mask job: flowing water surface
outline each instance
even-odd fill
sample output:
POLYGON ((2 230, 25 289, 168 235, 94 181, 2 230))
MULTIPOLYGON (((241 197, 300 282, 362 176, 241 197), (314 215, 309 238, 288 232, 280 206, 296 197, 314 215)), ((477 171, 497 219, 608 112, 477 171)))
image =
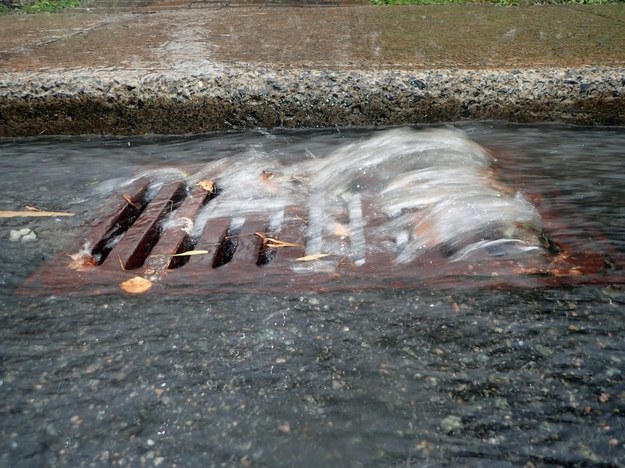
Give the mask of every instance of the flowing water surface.
POLYGON ((36 208, 76 213, 68 218, 1 218, 0 222, 0 466, 200 465, 247 466, 515 466, 519 465, 616 466, 625 463, 625 289, 617 284, 535 289, 472 289, 461 283, 449 288, 315 293, 184 295, 173 297, 114 295, 76 297, 16 295, 16 290, 37 267, 62 252, 75 252, 93 220, 105 213, 104 200, 138 174, 147 174, 157 181, 185 179, 223 172, 222 204, 206 210, 189 232, 224 212, 244 217, 261 204, 278 225, 286 199, 318 200, 311 213, 306 254, 346 247, 320 245, 321 233, 337 228, 326 216, 340 205, 351 212, 351 246, 343 253, 357 263, 371 245, 358 236, 359 208, 372 191, 379 194, 391 223, 380 226, 380 237, 388 238, 399 263, 414 260, 425 247, 444 242, 451 262, 505 244, 498 254, 516 256, 540 250, 540 219, 523 189, 510 181, 522 179, 542 196, 542 204, 560 215, 581 249, 590 244, 589 231, 611 246, 616 257, 625 254, 625 130, 548 126, 514 126, 482 123, 456 126, 472 141, 488 147, 501 159, 503 182, 490 176, 488 155, 457 132, 355 129, 225 133, 194 137, 108 138, 40 138, 0 141, 0 209, 36 208), (452 146, 459 137, 470 163, 459 164, 453 148, 442 154, 435 148, 419 148, 414 135, 440 135, 452 146), (401 159, 411 151, 434 157, 436 171, 416 165, 413 157, 401 159), (23 228, 34 232, 37 240, 20 241, 14 233, 23 228), (451 192, 466 202, 461 213, 447 196, 451 192), (229 191, 228 179, 249 188, 229 191), (492 227, 495 212, 499 221, 495 238, 492 227), (428 212, 427 223, 413 211, 428 212), (445 198, 435 191, 445 184, 445 198))

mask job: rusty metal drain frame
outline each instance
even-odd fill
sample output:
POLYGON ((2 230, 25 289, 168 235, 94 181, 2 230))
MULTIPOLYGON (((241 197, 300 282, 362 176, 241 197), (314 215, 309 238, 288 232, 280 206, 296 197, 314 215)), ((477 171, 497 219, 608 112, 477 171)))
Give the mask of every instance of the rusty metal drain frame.
MULTIPOLYGON (((156 285, 149 291, 170 294, 182 293, 210 294, 226 292, 297 292, 365 289, 369 288, 460 287, 532 287, 625 282, 620 272, 623 261, 617 252, 600 242, 584 252, 574 251, 564 238, 548 239, 553 262, 548 269, 531 261, 521 264, 515 261, 494 258, 475 264, 463 261, 450 263, 441 251, 432 250, 410 264, 397 264, 390 253, 382 252, 368 254, 363 265, 345 258, 334 259, 335 269, 303 272, 307 265, 297 263, 296 259, 305 257, 306 209, 296 205, 286 206, 280 230, 266 236, 295 244, 287 249, 270 248, 257 233, 267 233, 270 228, 267 216, 255 215, 247 218, 242 226, 233 227, 229 217, 208 220, 200 237, 192 237, 184 225, 163 231, 160 225, 167 216, 192 220, 203 207, 220 196, 219 185, 208 190, 200 185, 186 186, 182 181, 156 184, 146 179, 139 179, 112 200, 110 214, 97 222, 83 242, 83 251, 70 258, 64 254, 45 264, 26 281, 19 291, 23 294, 51 294, 88 295, 119 292, 119 284, 134 277, 149 278, 156 285), (207 251, 202 255, 175 256, 181 253, 196 250, 207 251)), ((556 215, 542 213, 546 232, 561 231, 562 223, 556 215)), ((363 217, 375 226, 380 216, 369 209, 371 203, 362 203, 363 217)))

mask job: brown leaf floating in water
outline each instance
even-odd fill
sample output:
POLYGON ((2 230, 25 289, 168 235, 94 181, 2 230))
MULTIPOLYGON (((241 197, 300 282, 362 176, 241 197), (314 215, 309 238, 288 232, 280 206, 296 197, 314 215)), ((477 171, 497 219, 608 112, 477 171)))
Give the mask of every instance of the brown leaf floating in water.
POLYGON ((199 181, 196 185, 200 186, 203 189, 208 192, 213 192, 215 187, 215 184, 213 180, 210 180, 206 179, 208 180, 203 180, 199 181))
POLYGON ((264 246, 270 248, 296 247, 304 247, 300 244, 297 244, 279 240, 274 238, 268 237, 264 234, 259 232, 255 232, 254 234, 262 239, 264 246))
POLYGON ((130 195, 126 194, 122 194, 122 196, 126 201, 128 204, 132 206, 136 209, 140 209, 140 207, 141 207, 139 203, 133 201, 130 195))
POLYGON ((135 294, 140 294, 145 292, 149 290, 152 286, 152 282, 149 280, 142 277, 136 276, 120 284, 121 289, 128 293, 135 294))

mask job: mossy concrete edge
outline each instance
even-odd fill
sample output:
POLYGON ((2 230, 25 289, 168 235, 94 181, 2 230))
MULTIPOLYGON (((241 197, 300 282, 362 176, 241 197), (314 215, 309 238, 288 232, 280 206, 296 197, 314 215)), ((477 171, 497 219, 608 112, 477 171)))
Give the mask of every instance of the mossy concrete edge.
POLYGON ((161 134, 193 134, 244 128, 378 126, 474 120, 494 120, 529 123, 549 121, 583 125, 625 125, 625 67, 545 68, 538 69, 450 70, 365 69, 361 70, 273 69, 250 65, 212 65, 191 71, 151 72, 132 70, 115 71, 94 69, 17 73, 0 75, 0 136, 104 134, 123 135, 161 134))

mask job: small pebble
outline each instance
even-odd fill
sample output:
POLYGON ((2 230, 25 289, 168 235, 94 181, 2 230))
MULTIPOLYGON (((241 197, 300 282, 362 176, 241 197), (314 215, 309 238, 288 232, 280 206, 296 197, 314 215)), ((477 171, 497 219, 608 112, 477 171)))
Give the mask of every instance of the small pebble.
POLYGON ((26 235, 21 238, 21 242, 23 243, 36 241, 37 239, 37 238, 36 234, 32 231, 30 233, 26 235))
POLYGON ((441 422, 441 427, 442 431, 446 434, 450 434, 462 430, 463 424, 461 418, 457 416, 451 415, 444 418, 441 422))
POLYGON ((283 422, 278 425, 278 432, 285 435, 290 433, 291 431, 290 425, 289 422, 283 422))
POLYGON ((27 228, 12 230, 10 232, 10 242, 20 242, 24 243, 29 242, 36 241, 37 239, 35 232, 27 228))

